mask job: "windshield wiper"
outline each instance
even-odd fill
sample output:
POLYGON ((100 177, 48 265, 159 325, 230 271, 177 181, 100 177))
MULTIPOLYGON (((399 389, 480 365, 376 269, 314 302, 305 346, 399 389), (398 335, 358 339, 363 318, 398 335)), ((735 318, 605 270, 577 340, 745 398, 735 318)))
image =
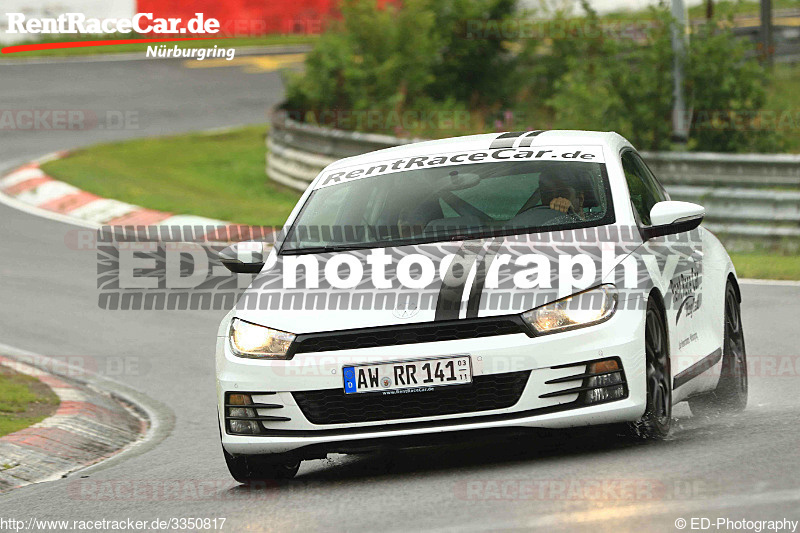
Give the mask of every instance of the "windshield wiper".
POLYGON ((352 249, 356 246, 353 245, 326 245, 322 246, 318 246, 286 249, 281 251, 281 255, 294 255, 310 253, 325 253, 334 252, 352 249))

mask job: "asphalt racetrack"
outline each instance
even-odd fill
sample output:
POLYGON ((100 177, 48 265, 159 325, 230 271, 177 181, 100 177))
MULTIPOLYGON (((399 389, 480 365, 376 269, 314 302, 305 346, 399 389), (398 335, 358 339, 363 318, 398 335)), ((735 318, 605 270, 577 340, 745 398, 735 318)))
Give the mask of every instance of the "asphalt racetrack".
MULTIPOLYGON (((160 403, 163 415, 174 414, 174 428, 155 445, 60 480, 29 486, 0 497, 0 517, 17 519, 100 520, 195 518, 226 518, 223 531, 349 530, 358 531, 450 530, 455 531, 513 530, 676 531, 694 518, 743 520, 800 520, 800 356, 796 323, 800 314, 800 285, 743 285, 743 316, 750 366, 750 404, 744 414, 712 420, 693 419, 685 405, 676 408, 677 424, 671 441, 644 444, 619 439, 605 431, 561 431, 479 443, 360 456, 338 456, 304 463, 296 480, 257 489, 237 486, 227 473, 218 439, 214 389, 214 340, 223 311, 104 311, 97 306, 96 253, 69 246, 68 234, 76 228, 0 205, 0 343, 49 356, 86 356, 99 364, 110 359, 132 363, 113 378, 160 403)), ((52 151, 138 136, 149 136, 264 121, 266 109, 281 100, 282 88, 279 72, 246 72, 238 67, 185 69, 179 60, 0 65, 0 107, 10 109, 79 109, 138 112, 138 128, 96 128, 83 131, 0 131, 0 169, 4 170, 52 151)))

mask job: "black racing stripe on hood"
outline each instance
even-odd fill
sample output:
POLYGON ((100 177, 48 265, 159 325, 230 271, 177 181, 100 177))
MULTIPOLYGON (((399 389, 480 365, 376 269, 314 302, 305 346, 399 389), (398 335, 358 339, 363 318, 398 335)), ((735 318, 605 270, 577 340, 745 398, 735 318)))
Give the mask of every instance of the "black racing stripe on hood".
POLYGON ((490 244, 482 256, 478 258, 477 270, 475 278, 471 288, 467 306, 466 318, 473 318, 477 317, 479 312, 481 299, 488 271, 498 252, 503 242, 499 240, 490 244))
POLYGON ((522 138, 518 147, 530 147, 532 143, 534 138, 546 130, 535 130, 527 134, 522 138))
POLYGON ((510 132, 499 135, 490 145, 490 149, 509 148, 513 147, 513 145, 516 139, 525 133, 523 130, 519 132, 510 132))
POLYGON ((459 316, 462 297, 470 271, 477 260, 483 247, 483 242, 465 242, 455 255, 445 275, 439 292, 434 320, 457 320, 459 316))

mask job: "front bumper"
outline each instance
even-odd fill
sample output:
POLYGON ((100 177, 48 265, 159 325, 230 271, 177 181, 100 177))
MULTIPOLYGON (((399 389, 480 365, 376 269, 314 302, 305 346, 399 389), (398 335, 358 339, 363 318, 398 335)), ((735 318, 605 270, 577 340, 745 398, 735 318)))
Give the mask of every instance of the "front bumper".
MULTIPOLYGON (((505 428, 561 428, 638 420, 644 412, 646 397, 643 312, 621 311, 608 321, 595 326, 551 335, 532 337, 523 334, 313 353, 302 353, 287 361, 266 361, 238 358, 231 353, 226 337, 217 337, 217 393, 224 447, 230 454, 263 454, 307 450, 309 454, 357 447, 363 443, 407 437, 422 437, 448 432, 505 428), (343 389, 341 370, 343 365, 451 355, 467 354, 471 357, 474 377, 531 371, 519 400, 509 407, 472 412, 361 422, 313 424, 306 416, 292 393, 328 389, 343 389), (575 387, 579 382, 546 383, 553 380, 580 373, 586 362, 611 357, 618 358, 624 371, 628 394, 624 399, 593 405, 576 404, 580 393, 555 395, 549 394, 575 387), (250 392, 257 403, 278 404, 281 408, 257 411, 259 415, 277 416, 280 420, 262 422, 265 435, 233 435, 226 432, 224 407, 226 392, 250 392)), ((412 394, 416 400, 424 399, 425 392, 412 394)))

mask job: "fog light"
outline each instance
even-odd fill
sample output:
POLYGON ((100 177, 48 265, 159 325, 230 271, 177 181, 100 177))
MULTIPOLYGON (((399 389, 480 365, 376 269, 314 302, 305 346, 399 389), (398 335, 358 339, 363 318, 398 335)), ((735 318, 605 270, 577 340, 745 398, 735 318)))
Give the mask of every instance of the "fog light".
POLYGON ((616 385, 616 386, 604 388, 599 388, 588 391, 587 398, 587 403, 599 403, 623 398, 625 395, 625 389, 623 385, 616 385))
POLYGON ((250 420, 229 420, 229 426, 230 432, 238 434, 260 434, 260 428, 258 422, 250 420))
POLYGON ((587 377, 584 383, 585 387, 590 388, 586 393, 584 400, 586 404, 592 404, 605 402, 625 398, 627 395, 627 389, 624 375, 619 360, 615 358, 592 362, 587 365, 587 377))
POLYGON ((258 421, 254 420, 240 420, 236 418, 255 418, 257 414, 255 409, 237 406, 245 406, 253 404, 252 399, 249 394, 231 393, 227 395, 226 416, 228 423, 229 432, 237 434, 258 434, 262 432, 258 421))
POLYGON ((228 408, 228 417, 253 417, 256 415, 252 409, 240 408, 228 408))
POLYGON ((621 373, 617 372, 613 372, 613 373, 596 376, 589 378, 587 382, 587 387, 604 387, 618 384, 622 383, 621 373))

